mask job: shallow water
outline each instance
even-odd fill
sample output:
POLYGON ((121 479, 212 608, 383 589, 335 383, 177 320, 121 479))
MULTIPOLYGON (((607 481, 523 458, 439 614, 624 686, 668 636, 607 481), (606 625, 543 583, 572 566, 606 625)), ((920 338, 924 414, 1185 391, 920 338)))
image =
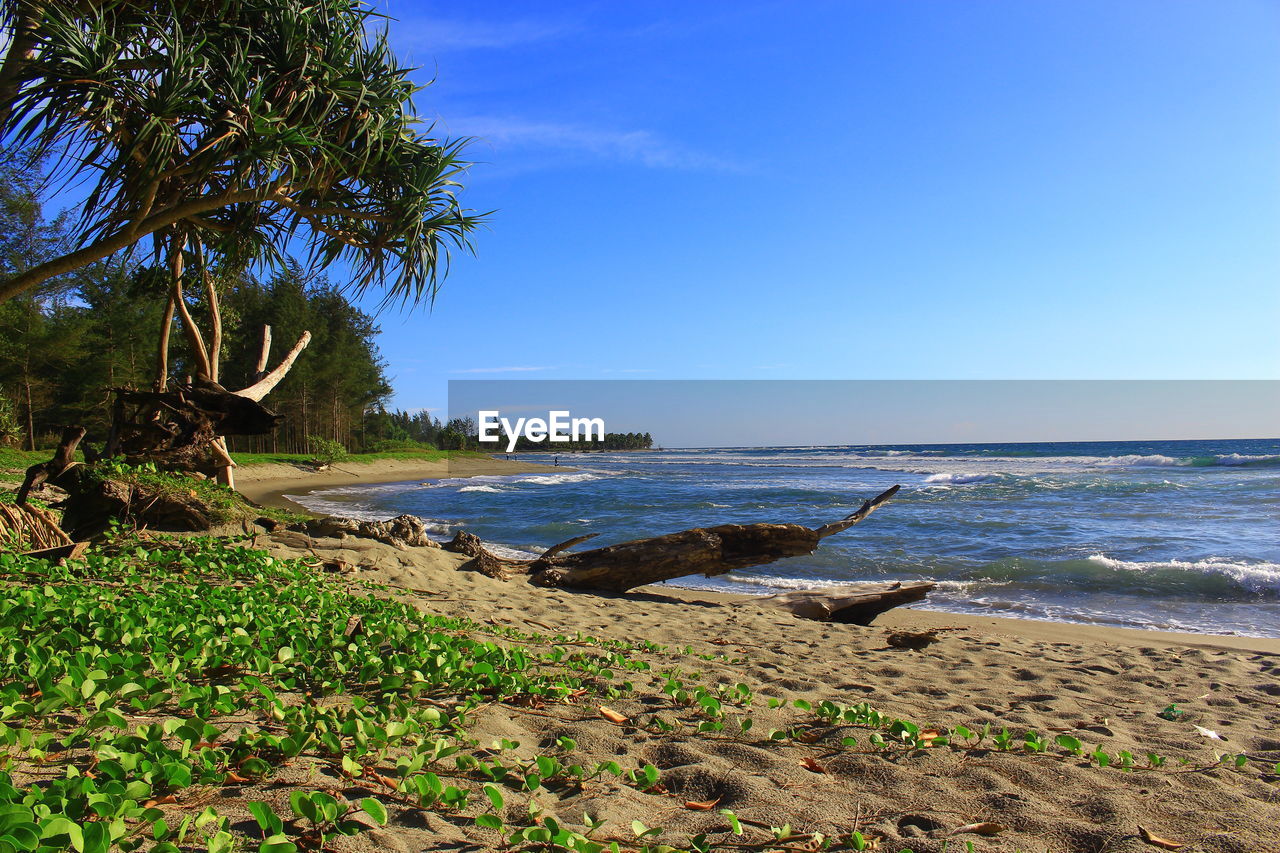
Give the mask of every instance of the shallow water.
MULTIPOLYGON (((786 521, 814 526, 840 518, 895 482, 904 485, 896 499, 861 525, 825 541, 817 553, 711 579, 691 578, 681 585, 757 593, 867 580, 932 579, 940 584, 925 606, 936 610, 1168 630, 1280 637, 1280 440, 813 447, 678 450, 561 456, 575 471, 343 488, 318 492, 301 500, 316 510, 382 517, 407 511, 427 519, 443 537, 459 526, 511 551, 535 551, 577 535, 599 533, 595 546, 697 526, 729 522, 786 521)), ((522 460, 551 462, 551 455, 521 454, 522 460)))

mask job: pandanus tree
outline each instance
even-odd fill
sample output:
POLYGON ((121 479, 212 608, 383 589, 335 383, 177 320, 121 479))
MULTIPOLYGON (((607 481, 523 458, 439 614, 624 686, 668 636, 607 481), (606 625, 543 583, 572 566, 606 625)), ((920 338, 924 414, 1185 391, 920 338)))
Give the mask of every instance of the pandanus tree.
MULTIPOLYGON (((157 380, 161 391, 167 375, 168 334, 176 314, 198 378, 217 383, 221 332, 213 261, 277 256, 301 249, 317 267, 344 261, 353 291, 380 288, 388 301, 432 300, 454 249, 470 250, 469 236, 483 218, 459 205, 457 180, 468 165, 459 157, 463 143, 436 138, 412 111, 416 87, 389 47, 385 21, 361 0, 1 0, 0 20, 9 41, 0 68, 0 139, 51 163, 51 181, 80 184, 85 190, 70 249, 0 282, 0 302, 58 276, 125 250, 149 248, 169 275, 168 300, 160 337, 157 380), (208 333, 201 334, 190 307, 205 299, 208 333)), ((306 343, 305 336, 277 371, 266 373, 242 395, 261 400, 306 343)))

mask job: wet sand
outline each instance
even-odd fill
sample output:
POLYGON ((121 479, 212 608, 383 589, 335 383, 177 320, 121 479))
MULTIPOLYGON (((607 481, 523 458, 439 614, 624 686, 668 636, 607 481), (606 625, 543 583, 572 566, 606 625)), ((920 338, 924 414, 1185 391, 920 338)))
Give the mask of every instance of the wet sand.
POLYGON ((573 468, 478 456, 469 456, 435 460, 387 459, 368 462, 358 461, 336 463, 322 472, 307 467, 284 464, 248 465, 236 469, 236 489, 257 503, 300 511, 307 511, 301 505, 288 499, 285 495, 303 495, 316 490, 363 484, 379 484, 460 477, 569 471, 573 468))

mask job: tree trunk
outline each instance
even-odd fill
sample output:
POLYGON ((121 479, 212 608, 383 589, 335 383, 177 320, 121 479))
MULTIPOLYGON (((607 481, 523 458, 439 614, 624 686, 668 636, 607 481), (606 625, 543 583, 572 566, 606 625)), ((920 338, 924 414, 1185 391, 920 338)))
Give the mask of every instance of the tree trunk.
POLYGON ((28 450, 35 451, 36 449, 34 434, 34 425, 32 395, 29 375, 25 377, 24 381, 27 415, 27 426, 28 450))
POLYGON ((174 302, 171 294, 168 299, 162 317, 157 353, 156 372, 153 390, 162 394, 167 388, 168 376, 168 356, 170 335, 174 316, 174 302))
POLYGON ((223 332, 219 297, 212 278, 207 267, 202 240, 195 240, 194 246, 201 277, 204 287, 210 315, 209 379, 215 383, 220 381, 220 362, 223 332))
POLYGON ((174 233, 170 247, 171 298, 181 322, 183 332, 189 343, 195 363, 195 375, 207 381, 213 381, 209 354, 202 336, 191 315, 185 299, 182 281, 185 273, 183 253, 188 239, 184 233, 174 233))

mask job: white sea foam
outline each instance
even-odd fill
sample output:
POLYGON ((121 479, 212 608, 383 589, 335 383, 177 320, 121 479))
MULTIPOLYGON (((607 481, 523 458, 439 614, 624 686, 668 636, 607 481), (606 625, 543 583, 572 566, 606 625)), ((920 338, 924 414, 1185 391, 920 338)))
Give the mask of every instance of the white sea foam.
POLYGON ((913 456, 918 455, 917 452, 904 450, 865 450, 861 451, 852 451, 847 454, 851 456, 872 458, 883 457, 888 458, 892 457, 913 456))
POLYGON ((947 472, 943 473, 932 474, 926 477, 925 483, 937 485, 982 483, 991 481, 997 478, 996 474, 980 473, 967 473, 947 472))
POLYGON ((1103 554, 1094 554, 1086 558, 1091 562, 1112 569, 1139 572, 1148 572, 1172 569, 1210 574, 1220 574, 1231 578, 1247 588, 1259 592, 1272 592, 1280 590, 1280 564, 1265 562, 1243 562, 1217 557, 1194 561, 1169 560, 1165 561, 1127 561, 1108 557, 1103 554))
POLYGON ((502 545, 486 541, 482 543, 487 551, 497 556, 509 559, 524 560, 533 559, 539 556, 543 552, 540 550, 536 551, 518 548, 512 546, 502 545))
POLYGON ((724 576, 726 580, 739 584, 758 587, 763 587, 769 590, 811 590, 815 589, 836 590, 849 585, 830 580, 806 578, 742 575, 731 573, 724 576))
POLYGON ((572 473, 531 476, 522 476, 514 478, 511 482, 520 483, 527 483, 539 485, 556 485, 568 483, 586 482, 601 479, 607 475, 597 472, 578 472, 572 473))
POLYGON ((1271 463, 1280 462, 1280 456, 1268 455, 1250 455, 1244 454, 1232 453, 1230 454, 1217 455, 1214 457, 1217 464, 1227 466, 1233 466, 1246 465, 1254 463, 1265 462, 1271 463))
POLYGON ((1096 458, 1091 464, 1100 467, 1164 467, 1184 465, 1190 465, 1191 459, 1179 459, 1159 454, 1147 455, 1128 455, 1096 458))
POLYGON ((459 489, 459 493, 466 492, 502 493, 506 490, 494 486, 486 485, 474 485, 472 486, 465 486, 459 489))

